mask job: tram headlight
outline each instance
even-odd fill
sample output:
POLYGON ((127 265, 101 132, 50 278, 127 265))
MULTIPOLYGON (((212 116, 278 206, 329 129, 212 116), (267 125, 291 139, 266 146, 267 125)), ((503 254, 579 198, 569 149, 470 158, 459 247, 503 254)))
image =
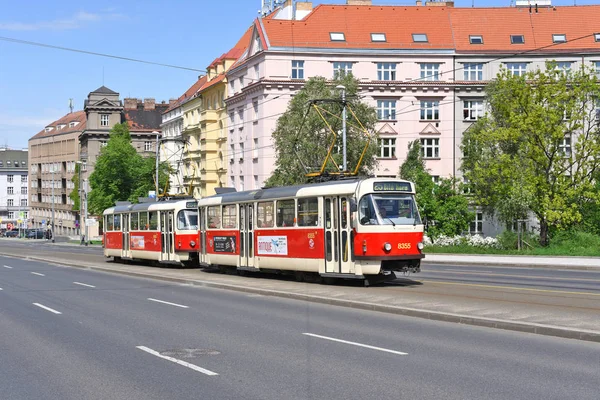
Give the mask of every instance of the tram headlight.
POLYGON ((195 248, 196 242, 192 240, 191 242, 190 240, 190 245, 193 249, 194 246, 195 248))
POLYGON ((383 247, 386 252, 390 252, 392 248, 391 244, 387 242, 386 242, 383 247))
POLYGON ((421 242, 419 242, 417 243, 417 247, 419 250, 423 250, 424 246, 425 245, 421 242))

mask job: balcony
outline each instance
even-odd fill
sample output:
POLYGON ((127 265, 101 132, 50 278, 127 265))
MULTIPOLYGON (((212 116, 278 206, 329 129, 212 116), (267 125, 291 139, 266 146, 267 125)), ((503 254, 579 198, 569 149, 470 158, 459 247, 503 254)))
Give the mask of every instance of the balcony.
POLYGON ((201 113, 201 121, 204 123, 214 123, 218 121, 219 120, 217 111, 209 109, 210 110, 203 110, 201 113))

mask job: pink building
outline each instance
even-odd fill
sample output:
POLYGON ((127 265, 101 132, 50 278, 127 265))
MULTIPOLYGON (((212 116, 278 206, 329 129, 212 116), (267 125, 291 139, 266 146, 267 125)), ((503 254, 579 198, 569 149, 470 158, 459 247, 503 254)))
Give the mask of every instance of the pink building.
POLYGON ((288 2, 271 14, 256 20, 247 51, 228 72, 229 95, 226 101, 228 116, 229 185, 244 190, 259 188, 273 171, 275 160, 271 134, 294 93, 301 89, 306 79, 313 76, 332 78, 338 70, 350 72, 360 80, 364 99, 378 110, 379 154, 377 176, 396 176, 410 141, 420 140, 427 166, 434 177, 460 176, 461 144, 462 133, 484 113, 484 87, 504 67, 516 74, 544 67, 546 60, 555 60, 566 70, 584 65, 595 67, 600 75, 600 22, 593 16, 600 15, 600 6, 525 8, 454 8, 452 3, 428 2, 426 6, 375 6, 368 0, 347 0, 347 5, 320 5, 313 9, 310 2, 288 2))

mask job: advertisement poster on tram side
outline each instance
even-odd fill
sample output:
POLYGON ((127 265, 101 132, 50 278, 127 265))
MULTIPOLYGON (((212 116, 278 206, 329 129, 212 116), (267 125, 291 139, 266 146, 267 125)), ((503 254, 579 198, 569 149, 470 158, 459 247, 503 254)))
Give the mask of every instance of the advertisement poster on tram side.
POLYGON ((130 245, 131 250, 143 250, 145 247, 145 241, 144 236, 131 236, 130 245))
POLYGON ((257 236, 258 245, 257 254, 260 255, 288 255, 288 247, 287 236, 257 236))
POLYGON ((214 251, 220 253, 236 253, 236 236, 215 236, 213 239, 214 247, 214 251))

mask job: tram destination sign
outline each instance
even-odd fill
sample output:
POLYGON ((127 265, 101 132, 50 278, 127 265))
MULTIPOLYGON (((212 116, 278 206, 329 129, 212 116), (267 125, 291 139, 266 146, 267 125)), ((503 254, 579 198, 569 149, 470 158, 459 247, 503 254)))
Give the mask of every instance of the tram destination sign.
POLYGON ((411 192, 411 184, 408 182, 400 182, 388 181, 386 182, 375 182, 373 185, 373 190, 377 192, 411 192))
POLYGON ((186 202, 186 208, 189 209, 194 209, 198 208, 198 204, 197 201, 190 201, 186 202))

